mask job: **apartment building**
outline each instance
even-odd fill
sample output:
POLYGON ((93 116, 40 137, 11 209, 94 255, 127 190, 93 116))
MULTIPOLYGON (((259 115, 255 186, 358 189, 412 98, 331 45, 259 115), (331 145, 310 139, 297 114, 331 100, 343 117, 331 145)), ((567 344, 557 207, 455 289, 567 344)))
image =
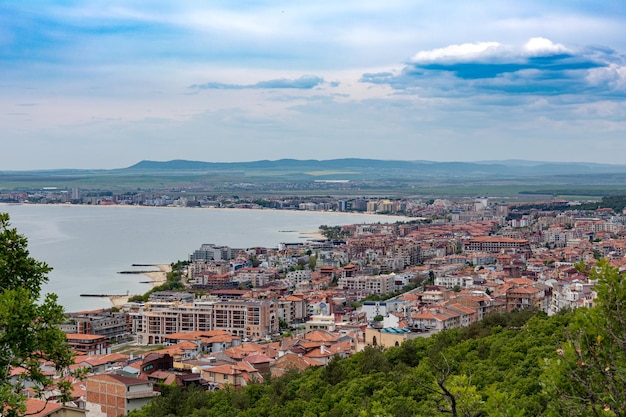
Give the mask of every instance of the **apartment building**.
POLYGON ((290 295, 281 298, 276 302, 278 303, 277 312, 279 319, 282 320, 288 324, 299 323, 303 322, 308 314, 307 307, 307 303, 306 298, 290 295))
POLYGON ((393 292, 395 288, 395 275, 391 274, 389 275, 367 276, 356 276, 352 277, 346 276, 341 277, 338 281, 338 289, 356 290, 360 290, 375 294, 387 294, 393 292))
POLYGON ((89 334, 66 334, 66 338, 70 347, 80 355, 105 355, 111 353, 109 341, 105 336, 89 334))
POLYGON ((230 263, 225 260, 209 260, 199 259, 190 263, 187 268, 187 274, 188 278, 192 278, 198 274, 202 273, 217 274, 225 274, 230 272, 231 268, 230 263))
POLYGON ((455 287, 462 289, 471 288, 473 285, 473 277, 469 276, 445 275, 436 277, 434 281, 434 285, 439 286, 445 287, 447 289, 452 289, 455 287))
POLYGON ((229 260, 233 258, 233 251, 230 247, 226 246, 220 246, 212 244, 202 244, 200 248, 196 250, 190 255, 189 260, 192 262, 202 260, 202 261, 225 260, 229 260))
POLYGON ((475 251, 495 253, 505 250, 518 252, 531 251, 531 249, 529 241, 525 239, 516 239, 498 236, 486 236, 482 237, 475 237, 464 242, 464 251, 475 251))
POLYGON ((60 327, 65 332, 71 334, 90 334, 104 336, 110 340, 115 340, 127 336, 129 331, 127 321, 126 313, 122 312, 113 312, 109 309, 105 310, 100 310, 88 311, 66 314, 71 322, 60 327))
POLYGON ((289 271, 286 275, 287 280, 297 285, 303 282, 307 282, 311 280, 312 276, 311 270, 307 269, 303 269, 301 270, 289 271))
POLYGON ((134 331, 140 344, 154 344, 163 343, 167 335, 182 332, 207 331, 218 329, 227 331, 238 336, 256 339, 275 333, 279 330, 278 315, 278 305, 274 301, 266 300, 216 301, 204 301, 200 300, 192 303, 158 302, 148 302, 135 311, 129 313, 134 331))
POLYGON ((506 291, 506 306, 508 312, 515 311, 527 308, 535 308, 546 313, 550 312, 552 294, 547 286, 540 284, 533 285, 525 285, 511 288, 506 291))
POLYGON ((249 282, 254 287, 261 287, 267 285, 271 280, 274 276, 274 271, 271 272, 261 268, 241 268, 236 271, 233 281, 242 283, 249 282))

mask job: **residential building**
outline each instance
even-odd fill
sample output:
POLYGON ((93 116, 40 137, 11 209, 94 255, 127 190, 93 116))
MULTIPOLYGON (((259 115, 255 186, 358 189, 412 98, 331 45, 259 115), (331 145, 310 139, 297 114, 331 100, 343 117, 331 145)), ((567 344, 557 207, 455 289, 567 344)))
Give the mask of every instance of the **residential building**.
POLYGON ((108 339, 104 336, 88 334, 66 334, 66 338, 71 349, 75 350, 80 355, 103 355, 110 354, 111 352, 108 339))
POLYGON ((129 330, 126 313, 122 312, 113 312, 109 309, 88 311, 66 314, 70 322, 61 326, 64 332, 72 334, 90 334, 104 336, 109 340, 116 340, 128 336, 129 330))
POLYGON ((233 251, 230 247, 226 246, 219 246, 212 244, 202 244, 200 248, 196 250, 190 255, 189 260, 193 262, 200 260, 206 261, 221 260, 229 260, 233 258, 233 251))
POLYGON ((484 236, 480 237, 475 237, 464 242, 464 251, 475 251, 495 253, 505 250, 519 252, 525 251, 530 253, 531 249, 529 241, 524 239, 516 239, 499 236, 484 236))
POLYGON ((208 331, 216 329, 228 331, 234 335, 250 338, 261 338, 278 332, 279 328, 277 311, 278 307, 276 302, 269 300, 219 301, 205 301, 199 300, 191 303, 153 302, 146 303, 136 311, 128 313, 132 319, 133 330, 137 335, 139 344, 155 344, 162 343, 168 335, 181 332, 208 331))
POLYGON ((396 346, 398 346, 405 341, 419 336, 418 334, 412 333, 409 329, 389 328, 377 329, 368 327, 365 332, 365 336, 366 344, 370 346, 379 346, 385 348, 396 346))
POLYGON ((387 294, 393 292, 395 287, 395 275, 362 276, 342 276, 338 281, 338 286, 340 289, 355 290, 362 290, 374 294, 380 294, 378 295, 387 294))
POLYGON ((56 402, 32 398, 28 398, 26 401, 26 410, 23 415, 31 417, 86 417, 86 410, 81 408, 69 406, 56 402))
POLYGON ((101 374, 88 377, 85 382, 87 403, 86 402, 87 409, 91 409, 98 410, 107 417, 115 417, 124 415, 133 410, 141 408, 145 405, 153 398, 160 393, 153 391, 153 382, 146 380, 113 374, 101 374))

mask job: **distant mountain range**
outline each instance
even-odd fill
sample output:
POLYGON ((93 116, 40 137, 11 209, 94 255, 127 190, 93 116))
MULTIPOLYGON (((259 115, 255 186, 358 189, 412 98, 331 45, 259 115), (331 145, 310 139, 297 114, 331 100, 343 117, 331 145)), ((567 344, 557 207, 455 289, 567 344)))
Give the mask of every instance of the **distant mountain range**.
POLYGON ((626 165, 617 165, 577 162, 563 163, 517 160, 464 162, 403 161, 348 158, 324 160, 304 160, 288 159, 241 162, 209 162, 184 160, 158 161, 145 160, 126 168, 99 170, 66 169, 26 171, 0 171, 0 190, 33 189, 49 187, 93 189, 114 191, 172 189, 189 187, 220 192, 227 190, 269 190, 280 193, 296 193, 306 190, 364 190, 384 194, 393 190, 398 193, 431 193, 435 192, 492 194, 499 193, 507 195, 522 193, 565 195, 604 195, 626 193, 626 165))
POLYGON ((324 176, 349 178, 354 177, 402 177, 425 176, 436 177, 507 178, 534 176, 572 175, 616 174, 626 173, 626 165, 617 165, 579 162, 565 163, 516 160, 470 162, 397 161, 387 160, 346 158, 348 159, 310 160, 282 159, 273 161, 265 160, 246 162, 208 162, 181 160, 175 160, 162 162, 145 160, 123 170, 129 171, 158 172, 196 172, 201 171, 227 173, 228 171, 260 174, 264 172, 290 172, 304 174, 314 172, 316 177, 324 176))

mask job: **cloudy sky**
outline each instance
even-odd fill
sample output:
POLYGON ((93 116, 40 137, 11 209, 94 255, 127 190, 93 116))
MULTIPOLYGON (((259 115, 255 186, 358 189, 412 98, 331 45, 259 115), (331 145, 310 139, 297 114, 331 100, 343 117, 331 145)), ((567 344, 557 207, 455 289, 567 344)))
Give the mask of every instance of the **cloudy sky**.
POLYGON ((463 161, 516 159, 626 163, 626 2, 620 0, 597 2, 577 0, 474 1, 368 0, 297 1, 91 0, 38 1, 6 0, 0 2, 0 124, 3 149, 0 153, 0 170, 67 168, 121 168, 145 159, 162 161, 180 159, 220 162, 286 158, 326 159, 350 157, 404 160, 463 161))

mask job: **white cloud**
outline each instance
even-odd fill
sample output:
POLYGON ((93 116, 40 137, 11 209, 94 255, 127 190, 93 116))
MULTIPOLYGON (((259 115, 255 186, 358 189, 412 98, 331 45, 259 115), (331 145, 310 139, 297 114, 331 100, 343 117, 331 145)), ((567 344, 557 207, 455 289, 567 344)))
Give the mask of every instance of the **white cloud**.
POLYGON ((425 63, 441 61, 473 61, 477 59, 501 55, 504 49, 509 49, 497 42, 482 42, 478 43, 470 43, 450 45, 446 47, 419 52, 409 61, 413 63, 425 63))
POLYGON ((568 53, 572 52, 567 48, 560 44, 554 43, 550 40, 542 37, 533 37, 523 46, 522 51, 526 53, 529 56, 541 56, 568 53))

